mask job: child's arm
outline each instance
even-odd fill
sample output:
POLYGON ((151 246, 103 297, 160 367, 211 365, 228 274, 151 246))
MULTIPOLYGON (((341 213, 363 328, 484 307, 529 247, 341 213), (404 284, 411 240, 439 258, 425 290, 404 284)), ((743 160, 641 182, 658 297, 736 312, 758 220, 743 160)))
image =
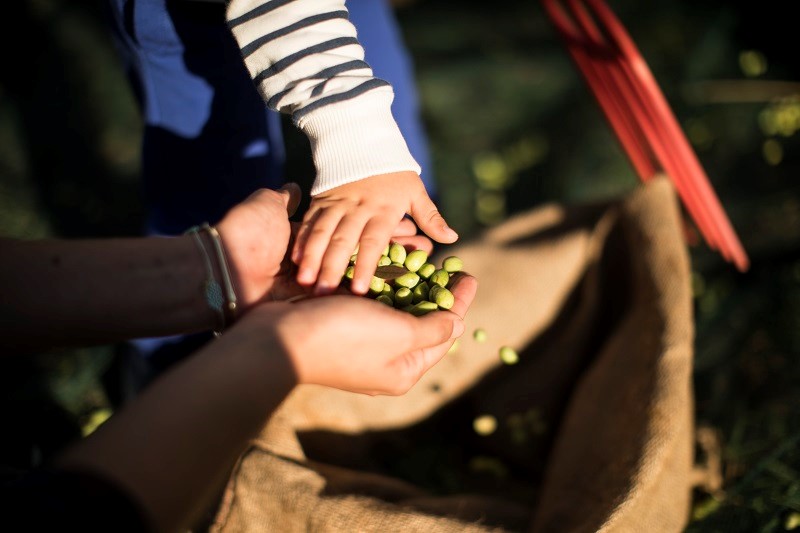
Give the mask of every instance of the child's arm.
POLYGON ((428 196, 419 177, 420 168, 411 155, 391 112, 393 92, 388 82, 374 77, 372 70, 364 60, 364 51, 356 37, 356 30, 348 20, 344 0, 230 0, 227 13, 229 25, 242 50, 244 61, 260 92, 271 108, 292 115, 293 121, 309 138, 317 173, 311 192, 312 200, 294 256, 300 267, 297 281, 309 285, 317 283, 318 292, 326 292, 338 285, 349 258, 358 243, 362 260, 353 280, 353 291, 365 292, 381 251, 389 241, 393 230, 405 214, 411 215, 422 230, 436 241, 450 243, 458 237, 447 225, 428 196))

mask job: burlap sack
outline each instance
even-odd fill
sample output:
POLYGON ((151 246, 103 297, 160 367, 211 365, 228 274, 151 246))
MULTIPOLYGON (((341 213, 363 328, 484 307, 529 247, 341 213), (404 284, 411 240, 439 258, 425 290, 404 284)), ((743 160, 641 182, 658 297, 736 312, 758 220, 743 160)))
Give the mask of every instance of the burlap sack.
POLYGON ((462 257, 468 271, 479 279, 478 295, 467 316, 467 332, 460 344, 403 397, 370 397, 312 386, 296 388, 236 466, 211 529, 216 532, 486 532, 490 531, 575 532, 676 532, 684 529, 689 511, 693 457, 693 401, 691 385, 693 338, 688 254, 683 243, 677 201, 670 182, 662 177, 636 189, 628 197, 606 204, 571 208, 549 205, 524 213, 449 251, 462 257), (484 437, 473 430, 473 419, 482 415, 493 415, 498 429, 484 437), (521 356, 518 365, 503 365, 497 355, 501 345, 515 347, 521 356), (477 327, 487 330, 488 340, 479 344, 470 334, 477 327))

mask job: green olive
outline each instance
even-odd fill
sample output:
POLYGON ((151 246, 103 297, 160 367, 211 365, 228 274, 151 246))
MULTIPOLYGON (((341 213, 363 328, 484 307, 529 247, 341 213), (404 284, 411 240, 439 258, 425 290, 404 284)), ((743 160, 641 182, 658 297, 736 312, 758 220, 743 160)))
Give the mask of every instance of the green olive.
POLYGON ((508 346, 502 346, 499 351, 499 356, 502 362, 508 365, 512 365, 517 363, 519 361, 519 357, 516 351, 512 348, 508 346))
POLYGON ((429 300, 431 301, 435 301, 435 297, 439 290, 443 289, 444 288, 439 285, 434 284, 430 287, 429 292, 429 300))
POLYGON ((412 272, 417 272, 420 267, 427 262, 428 254, 423 250, 415 250, 407 254, 404 264, 407 269, 412 272))
POLYGON ((414 316, 422 316, 431 312, 438 310, 438 307, 436 303, 428 301, 420 301, 411 308, 410 311, 414 316))
POLYGON ((411 272, 408 272, 394 279, 395 285, 403 287, 414 288, 420 280, 419 276, 415 273, 411 272))
POLYGON ((393 263, 399 263, 403 264, 407 256, 407 253, 405 249, 401 244, 397 243, 391 243, 388 255, 393 263))
POLYGON ((391 307, 395 304, 391 297, 388 296, 384 294, 379 294, 375 299, 375 300, 387 305, 391 307))
POLYGON ((413 303, 417 303, 421 301, 429 299, 429 288, 427 282, 421 280, 414 288, 412 292, 413 298, 413 303))
MULTIPOLYGON (((369 288, 368 296, 384 304, 389 305, 418 316, 423 315, 438 309, 451 309, 455 302, 454 294, 447 288, 452 282, 451 274, 460 271, 463 267, 463 261, 456 256, 450 256, 444 259, 441 268, 437 268, 433 263, 428 262, 428 253, 423 250, 406 251, 400 243, 392 242, 384 248, 377 267, 392 266, 400 267, 407 272, 395 278, 386 280, 373 275, 369 288)), ((509 347, 505 346, 500 349, 500 359, 507 364, 518 363, 518 355, 509 347)), ((350 258, 350 265, 346 268, 343 278, 353 280, 358 253, 358 245, 350 258)), ((486 332, 477 328, 472 334, 477 342, 486 342, 486 332)))
POLYGON ((448 272, 443 269, 436 270, 431 276, 429 280, 431 284, 438 285, 442 287, 446 287, 449 282, 450 277, 448 272))
POLYGON ((484 436, 492 434, 496 430, 498 425, 497 420, 494 416, 486 414, 488 415, 482 415, 473 420, 473 428, 477 434, 484 436))
POLYGON ((481 328, 476 328, 473 333, 473 337, 476 342, 483 343, 486 341, 487 337, 486 331, 485 330, 481 328))
POLYGON ((448 289, 441 287, 437 286, 438 288, 434 294, 431 298, 440 308, 445 309, 449 309, 453 307, 454 301, 454 295, 448 289))
POLYGON ((374 295, 382 294, 381 293, 385 285, 385 281, 383 279, 376 276, 373 276, 370 282, 369 287, 369 294, 374 295))
POLYGON ((391 298, 394 298, 395 292, 391 285, 388 283, 384 283, 384 286, 381 292, 381 295, 385 295, 391 298))
POLYGON ((416 272, 422 279, 428 280, 432 274, 437 270, 434 264, 425 262, 427 263, 422 264, 416 272))
POLYGON ((462 270, 463 266, 463 260, 456 256, 449 256, 443 260, 442 266, 448 273, 452 273, 457 272, 462 270))
POLYGON ((394 299, 396 307, 401 308, 410 305, 413 301, 413 297, 411 289, 406 287, 402 287, 397 289, 394 296, 394 299))

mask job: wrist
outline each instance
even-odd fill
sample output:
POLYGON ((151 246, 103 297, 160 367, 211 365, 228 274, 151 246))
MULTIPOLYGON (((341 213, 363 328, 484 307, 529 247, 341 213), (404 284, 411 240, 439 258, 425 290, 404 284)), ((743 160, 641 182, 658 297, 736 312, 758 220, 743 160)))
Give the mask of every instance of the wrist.
POLYGON ((306 373, 301 354, 308 354, 312 349, 309 342, 314 333, 309 332, 308 324, 301 313, 297 312, 297 304, 274 302, 257 307, 258 313, 256 320, 259 329, 268 323, 267 331, 259 332, 264 342, 268 343, 272 351, 284 358, 293 367, 296 383, 305 382, 306 373))
POLYGON ((193 227, 186 231, 194 241, 205 268, 206 277, 200 285, 201 293, 208 309, 213 312, 215 319, 212 331, 218 336, 235 321, 238 310, 238 299, 235 288, 233 275, 229 266, 227 254, 220 235, 216 228, 205 223, 200 226, 193 227))
POLYGON ((295 328, 295 321, 293 317, 294 305, 282 302, 272 302, 255 306, 246 314, 242 316, 226 335, 221 338, 220 342, 224 339, 232 340, 246 347, 246 351, 257 355, 260 359, 260 364, 275 365, 279 361, 281 365, 288 365, 291 369, 291 387, 299 382, 298 366, 293 353, 301 350, 302 337, 295 328))
POLYGON ((392 91, 380 89, 371 91, 351 101, 321 108, 307 114, 297 121, 297 125, 309 138, 317 175, 311 194, 313 196, 335 187, 376 175, 404 171, 421 172, 419 165, 411 154, 391 111, 392 91))
POLYGON ((191 235, 182 235, 173 238, 182 251, 184 267, 174 273, 175 276, 186 275, 189 294, 185 301, 185 307, 186 320, 190 325, 188 329, 192 331, 203 331, 212 330, 218 322, 217 314, 208 304, 205 292, 205 285, 209 277, 208 271, 197 245, 195 238, 191 235))
MULTIPOLYGON (((261 281, 261 277, 254 265, 259 265, 263 262, 249 255, 242 254, 241 250, 252 251, 257 245, 249 239, 242 237, 241 231, 237 231, 237 226, 233 224, 226 224, 224 219, 215 226, 220 236, 220 241, 229 264, 229 272, 237 299, 237 316, 239 317, 245 313, 264 297, 264 290, 261 281), (253 280, 258 280, 254 284, 253 280)), ((243 227, 240 223, 239 228, 243 227)))

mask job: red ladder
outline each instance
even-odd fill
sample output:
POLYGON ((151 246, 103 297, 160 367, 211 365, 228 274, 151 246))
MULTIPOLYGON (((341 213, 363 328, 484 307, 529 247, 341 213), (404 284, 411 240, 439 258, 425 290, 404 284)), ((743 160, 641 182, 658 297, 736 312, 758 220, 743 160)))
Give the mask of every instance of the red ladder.
POLYGON ((624 27, 603 0, 541 0, 546 12, 564 41, 568 50, 598 102, 640 179, 646 182, 661 171, 671 179, 683 203, 709 247, 742 272, 749 268, 749 260, 698 159, 646 63, 624 27))

